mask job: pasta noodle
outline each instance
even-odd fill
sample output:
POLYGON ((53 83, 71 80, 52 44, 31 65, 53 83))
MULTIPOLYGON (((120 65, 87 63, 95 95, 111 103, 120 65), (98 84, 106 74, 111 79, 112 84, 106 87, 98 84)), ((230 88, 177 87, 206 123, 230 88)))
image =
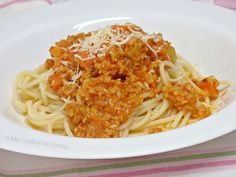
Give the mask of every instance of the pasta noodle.
POLYGON ((160 34, 150 34, 146 33, 138 26, 129 23, 124 25, 113 25, 91 33, 78 35, 79 42, 74 41, 66 46, 69 41, 76 38, 70 38, 62 44, 50 49, 52 66, 48 67, 47 62, 33 71, 22 71, 16 77, 13 88, 13 102, 14 106, 19 113, 25 116, 25 120, 28 125, 35 129, 53 134, 58 134, 70 136, 91 137, 120 137, 137 136, 165 131, 186 126, 187 125, 198 121, 221 109, 223 103, 223 99, 228 92, 229 82, 223 81, 218 82, 213 76, 205 77, 199 74, 193 66, 179 55, 173 55, 174 51, 168 42, 164 41, 160 34), (143 60, 149 70, 143 75, 142 70, 142 66, 138 66, 139 69, 134 71, 134 75, 135 81, 128 81, 129 73, 125 75, 115 73, 110 77, 114 80, 104 81, 113 66, 109 64, 105 74, 97 73, 94 71, 99 64, 104 61, 102 66, 106 64, 108 54, 112 60, 114 55, 116 61, 122 53, 122 58, 137 57, 135 48, 141 43, 144 47, 150 61, 143 60), (105 100, 99 100, 86 97, 87 91, 93 87, 99 89, 92 92, 94 96, 100 95, 105 100), (101 116, 100 104, 105 105, 109 105, 104 107, 104 117, 108 117, 108 123, 97 115, 101 116), (123 117, 117 115, 117 120, 112 119, 116 112, 113 110, 123 109, 121 113, 123 117), (126 47, 133 39, 137 39, 132 48, 127 51, 126 47), (119 134, 108 134, 108 130, 116 131, 119 134), (70 67, 75 69, 66 70, 58 71, 61 69, 70 67), (89 85, 92 78, 91 87, 86 88, 83 84, 89 85), (132 93, 132 89, 136 89, 133 97, 129 97, 132 93), (89 74, 86 75, 86 68, 90 67, 89 74), (124 102, 130 99, 130 103, 124 106, 124 102), (117 95, 110 99, 108 95, 113 95, 117 95), (113 102, 114 98, 116 105, 110 106, 113 102), (104 134, 97 136, 98 131, 104 134), (102 81, 96 79, 103 76, 102 81), (148 78, 145 75, 152 77, 152 81, 148 78), (71 58, 76 59, 76 65, 71 58), (106 125, 107 130, 101 130, 106 125), (112 83, 112 87, 106 86, 112 83), (84 116, 80 119, 82 112, 84 116), (92 66, 91 61, 95 60, 92 66), (118 49, 113 47, 118 45, 118 49), (96 83, 100 86, 92 85, 96 83), (79 109, 84 105, 84 109, 79 109), (60 75, 59 79, 56 74, 60 75), (117 88, 115 92, 112 90, 117 88), (83 112, 87 112, 88 116, 83 112))

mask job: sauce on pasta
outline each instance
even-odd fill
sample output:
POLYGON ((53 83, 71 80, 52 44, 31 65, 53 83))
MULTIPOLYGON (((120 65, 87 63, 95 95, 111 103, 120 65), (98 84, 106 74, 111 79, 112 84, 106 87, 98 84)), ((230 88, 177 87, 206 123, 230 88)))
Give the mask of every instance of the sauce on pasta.
POLYGON ((168 41, 164 40, 160 33, 147 34, 143 29, 131 23, 122 25, 111 25, 92 32, 68 36, 67 39, 63 39, 50 48, 51 58, 48 58, 43 66, 32 72, 22 72, 17 77, 14 86, 14 102, 15 106, 19 112, 26 114, 26 121, 31 127, 51 133, 57 133, 72 136, 91 138, 109 138, 139 135, 159 132, 181 127, 209 116, 220 108, 216 101, 224 96, 227 89, 219 89, 220 82, 213 76, 206 77, 202 76, 186 61, 183 58, 176 54, 175 50, 168 41))

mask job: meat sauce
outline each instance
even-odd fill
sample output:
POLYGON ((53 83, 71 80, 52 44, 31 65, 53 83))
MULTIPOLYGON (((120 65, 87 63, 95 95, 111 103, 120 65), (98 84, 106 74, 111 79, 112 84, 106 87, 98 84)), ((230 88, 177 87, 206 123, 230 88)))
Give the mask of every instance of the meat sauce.
MULTIPOLYGON (((66 105, 65 110, 69 121, 74 127, 74 135, 79 137, 100 138, 119 137, 119 126, 126 122, 136 108, 143 103, 144 99, 148 99, 155 97, 158 94, 163 92, 165 97, 179 110, 193 111, 192 117, 207 117, 210 113, 206 107, 202 106, 195 110, 198 95, 189 84, 185 84, 181 85, 175 84, 164 87, 157 86, 160 79, 159 66, 160 60, 167 60, 174 61, 176 57, 175 51, 168 41, 163 40, 160 34, 156 34, 159 40, 148 39, 146 43, 137 37, 133 37, 124 44, 119 46, 113 45, 101 56, 95 54, 93 59, 82 60, 89 55, 89 51, 80 51, 80 44, 92 35, 91 33, 81 33, 77 35, 70 36, 56 43, 50 50, 52 58, 47 59, 45 66, 49 69, 53 69, 54 73, 48 77, 48 85, 51 90, 59 96, 72 101, 66 105), (155 56, 148 46, 158 49, 155 56), (148 98, 143 96, 148 94, 148 98), (76 57, 78 54, 80 58, 76 57)), ((199 87, 206 91, 212 100, 219 95, 217 89, 218 84, 217 80, 213 78, 208 78, 198 83, 199 87)), ((115 25, 111 28, 120 28, 123 32, 128 31, 127 26, 115 25)), ((145 33, 141 29, 140 33, 145 33)))

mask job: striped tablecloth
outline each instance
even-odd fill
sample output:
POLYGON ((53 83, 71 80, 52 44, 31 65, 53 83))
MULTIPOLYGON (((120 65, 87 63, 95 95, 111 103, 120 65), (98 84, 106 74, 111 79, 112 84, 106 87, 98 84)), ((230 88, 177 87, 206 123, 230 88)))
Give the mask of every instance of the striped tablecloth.
MULTIPOLYGON (((173 177, 177 176, 190 177, 236 177, 236 130, 234 132, 211 141, 195 146, 167 153, 131 158, 108 160, 72 160, 38 157, 0 150, 0 176, 30 176, 35 177, 58 176, 78 176, 109 177, 113 176, 118 177, 143 176, 154 177, 163 176, 173 177)), ((7 17, 36 7, 49 5, 60 2, 61 3, 68 0, 0 0, 0 20, 7 17)), ((236 9, 236 0, 199 0, 206 3, 214 3, 229 8, 236 9)))

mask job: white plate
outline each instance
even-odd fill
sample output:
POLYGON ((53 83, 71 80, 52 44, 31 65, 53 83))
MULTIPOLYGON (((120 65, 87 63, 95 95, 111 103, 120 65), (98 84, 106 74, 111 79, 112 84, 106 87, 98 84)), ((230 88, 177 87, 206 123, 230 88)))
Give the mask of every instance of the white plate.
POLYGON ((63 3, 25 13, 5 20, 0 22, 0 62, 0 148, 23 153, 50 157, 91 159, 104 158, 115 158, 137 156, 169 151, 197 144, 218 137, 236 129, 236 119, 234 116, 236 108, 235 96, 231 96, 227 101, 227 106, 220 112, 206 119, 186 127, 162 133, 130 138, 100 139, 73 138, 47 134, 22 126, 20 120, 21 116, 16 113, 11 106, 12 82, 16 74, 20 71, 26 69, 32 69, 43 63, 49 55, 48 49, 56 41, 67 36, 67 34, 76 33, 80 31, 88 31, 113 23, 122 23, 130 21, 139 25, 149 32, 162 32, 165 38, 172 42, 177 51, 193 63, 198 63, 203 71, 215 75, 221 79, 230 80, 236 84, 236 13, 232 11, 221 8, 194 2, 185 1, 139 0, 99 0, 95 1, 91 0, 85 0, 72 3, 63 3))

